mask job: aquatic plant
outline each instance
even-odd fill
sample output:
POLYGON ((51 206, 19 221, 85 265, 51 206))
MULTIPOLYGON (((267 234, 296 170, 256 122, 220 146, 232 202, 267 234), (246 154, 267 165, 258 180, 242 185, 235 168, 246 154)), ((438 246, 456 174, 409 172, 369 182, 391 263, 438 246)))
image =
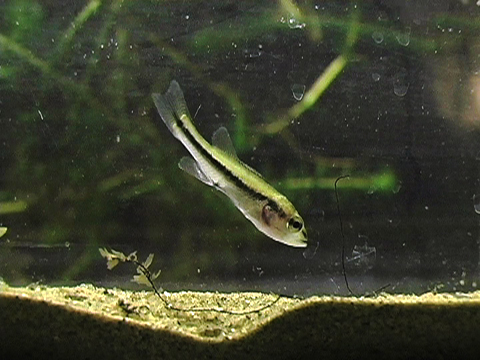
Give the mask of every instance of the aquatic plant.
POLYGON ((233 315, 246 315, 260 312, 272 306, 280 300, 281 296, 277 295, 273 301, 259 308, 240 311, 229 310, 222 307, 215 308, 213 307, 190 307, 186 308, 176 306, 168 301, 166 299, 161 293, 163 290, 158 288, 155 283, 155 280, 159 277, 161 270, 157 271, 156 273, 152 273, 149 269, 155 255, 151 253, 144 262, 140 262, 138 259, 135 251, 127 255, 121 252, 112 249, 108 250, 105 248, 99 248, 100 255, 107 260, 107 267, 110 271, 120 263, 133 263, 136 267, 137 274, 133 276, 132 281, 142 285, 147 285, 164 304, 167 309, 182 312, 215 312, 233 315))

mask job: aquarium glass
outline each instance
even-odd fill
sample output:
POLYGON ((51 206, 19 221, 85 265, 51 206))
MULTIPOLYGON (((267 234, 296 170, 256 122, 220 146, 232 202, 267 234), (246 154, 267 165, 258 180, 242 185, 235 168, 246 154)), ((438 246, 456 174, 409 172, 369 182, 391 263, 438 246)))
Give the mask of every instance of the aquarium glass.
MULTIPOLYGON (((90 283, 100 286, 145 289, 145 284, 130 281, 136 272, 131 263, 109 269, 98 248, 136 254, 141 261, 149 260, 158 286, 165 290, 259 291, 302 296, 325 294, 422 293, 428 291, 473 291, 479 286, 480 151, 480 2, 475 0, 392 1, 232 1, 117 0, 63 1, 9 0, 0 2, 0 263, 0 277, 10 285, 46 284, 50 285, 90 283), (303 218, 309 241, 307 248, 289 246, 266 236, 251 223, 224 193, 196 179, 177 165, 189 152, 162 121, 151 94, 165 94, 173 79, 180 85, 198 134, 220 146, 218 128, 227 129, 239 158, 288 199, 303 218)), ((270 207, 262 205, 259 220, 270 220, 270 207)), ((195 163, 181 161, 181 167, 195 170, 195 163)))

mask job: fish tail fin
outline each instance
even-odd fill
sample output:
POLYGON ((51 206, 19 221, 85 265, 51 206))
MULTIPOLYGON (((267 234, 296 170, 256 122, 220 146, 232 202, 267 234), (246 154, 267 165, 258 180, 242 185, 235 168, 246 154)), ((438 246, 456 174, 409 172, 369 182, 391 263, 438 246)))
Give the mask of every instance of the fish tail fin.
POLYGON ((177 136, 180 126, 186 121, 191 121, 191 119, 182 91, 178 83, 174 79, 170 84, 170 85, 167 91, 164 95, 157 93, 152 94, 152 98, 159 114, 166 125, 172 133, 173 135, 177 136))

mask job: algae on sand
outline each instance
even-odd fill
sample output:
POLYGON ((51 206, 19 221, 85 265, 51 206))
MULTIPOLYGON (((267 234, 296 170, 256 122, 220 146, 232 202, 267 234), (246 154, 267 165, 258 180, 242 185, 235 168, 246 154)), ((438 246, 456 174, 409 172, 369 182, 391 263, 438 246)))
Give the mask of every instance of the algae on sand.
MULTIPOLYGON (((29 355, 38 358, 118 358, 141 359, 166 358, 170 359, 259 358, 298 358, 309 356, 371 358, 375 356, 402 358, 416 357, 433 358, 463 355, 478 356, 480 351, 476 345, 480 331, 480 292, 466 294, 382 295, 372 298, 338 297, 326 296, 303 299, 283 298, 261 311, 243 315, 204 311, 176 311, 169 309, 151 292, 135 292, 84 285, 76 287, 49 287, 36 285, 24 288, 13 288, 1 283, 0 288, 0 338, 4 339, 0 348, 0 355, 19 356, 29 355)), ((165 294, 172 305, 183 308, 197 307, 244 311, 259 308, 275 301, 276 295, 257 293, 223 293, 180 292, 165 294)))

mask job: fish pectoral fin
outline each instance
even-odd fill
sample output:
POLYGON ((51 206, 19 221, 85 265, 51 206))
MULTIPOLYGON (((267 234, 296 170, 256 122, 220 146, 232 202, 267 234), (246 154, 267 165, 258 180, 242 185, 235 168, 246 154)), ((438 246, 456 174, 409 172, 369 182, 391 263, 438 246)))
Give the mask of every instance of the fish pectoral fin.
POLYGON ((232 158, 237 159, 238 159, 234 146, 227 129, 223 126, 219 128, 213 133, 212 140, 212 145, 216 147, 232 157, 232 158))
POLYGON ((202 171, 198 165, 198 164, 193 158, 189 157, 185 156, 187 157, 182 157, 178 164, 179 168, 196 178, 202 182, 210 186, 213 186, 213 181, 202 171))

